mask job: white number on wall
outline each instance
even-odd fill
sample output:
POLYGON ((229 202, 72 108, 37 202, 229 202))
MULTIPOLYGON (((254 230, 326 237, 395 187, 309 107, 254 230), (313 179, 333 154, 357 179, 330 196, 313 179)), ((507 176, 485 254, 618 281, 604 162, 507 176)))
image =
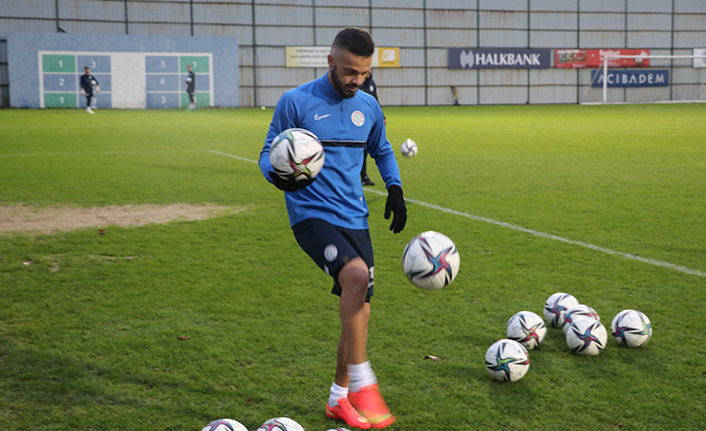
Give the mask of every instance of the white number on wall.
POLYGON ((165 79, 163 78, 160 79, 160 84, 163 85, 165 85, 165 79))
POLYGON ((63 78, 59 78, 59 85, 63 87, 64 85, 65 79, 63 78))
POLYGON ((162 104, 166 104, 166 97, 164 96, 160 96, 161 100, 161 102, 162 104))

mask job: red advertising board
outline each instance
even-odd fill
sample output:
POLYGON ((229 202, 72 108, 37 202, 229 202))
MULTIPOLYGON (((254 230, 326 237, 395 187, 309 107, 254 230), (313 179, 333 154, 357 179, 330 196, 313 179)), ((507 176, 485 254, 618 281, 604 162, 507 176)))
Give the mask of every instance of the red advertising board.
MULTIPOLYGON (((557 49, 555 52, 555 68, 593 68, 602 67, 603 61, 605 55, 642 55, 646 56, 650 54, 650 49, 557 49)), ((611 58, 608 63, 608 67, 644 67, 649 66, 649 59, 633 58, 611 58)))

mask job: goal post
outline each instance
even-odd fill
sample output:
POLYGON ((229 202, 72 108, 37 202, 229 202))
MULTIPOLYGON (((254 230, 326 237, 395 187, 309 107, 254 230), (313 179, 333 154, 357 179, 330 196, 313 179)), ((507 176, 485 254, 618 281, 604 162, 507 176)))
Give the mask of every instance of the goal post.
POLYGON ((601 67, 591 71, 588 87, 583 94, 582 104, 637 103, 706 103, 706 67, 695 67, 695 60, 701 63, 706 62, 706 55, 667 55, 649 54, 631 55, 607 54, 602 57, 601 67), (621 59, 634 59, 636 63, 649 62, 649 66, 621 67, 609 67, 609 64, 621 59), (597 90, 602 93, 596 95, 597 90))

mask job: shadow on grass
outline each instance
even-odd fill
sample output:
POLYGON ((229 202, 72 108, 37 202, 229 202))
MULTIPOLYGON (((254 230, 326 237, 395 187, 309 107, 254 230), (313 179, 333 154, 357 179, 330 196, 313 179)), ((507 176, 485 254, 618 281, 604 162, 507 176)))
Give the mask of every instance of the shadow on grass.
MULTIPOLYGON (((174 402, 174 391, 185 390, 183 382, 171 382, 156 373, 152 378, 147 371, 141 375, 109 364, 99 366, 89 360, 85 361, 71 358, 60 352, 37 345, 21 346, 6 341, 0 349, 0 386, 5 398, 1 403, 6 411, 13 411, 13 423, 20 429, 22 425, 32 428, 39 417, 53 424, 83 428, 100 424, 133 423, 143 421, 147 418, 170 418, 167 422, 182 423, 204 417, 204 410, 188 403, 174 402), (124 416, 125 412, 132 412, 130 419, 124 416)), ((176 425, 165 429, 183 429, 176 425)), ((199 389, 188 387, 189 392, 199 389)), ((202 396, 208 392, 204 387, 202 396)))

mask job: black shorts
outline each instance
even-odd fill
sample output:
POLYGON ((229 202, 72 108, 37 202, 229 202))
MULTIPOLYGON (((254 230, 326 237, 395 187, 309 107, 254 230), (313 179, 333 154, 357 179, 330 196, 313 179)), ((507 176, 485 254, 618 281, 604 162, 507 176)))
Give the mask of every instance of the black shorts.
POLYGON ((194 93, 193 89, 192 91, 187 90, 187 92, 189 99, 191 103, 194 103, 194 93))
POLYGON ((354 258, 361 257, 369 268, 369 281, 366 302, 370 302, 370 298, 373 294, 374 274, 374 267, 373 250, 368 229, 357 230, 338 227, 319 219, 308 219, 298 223, 292 228, 295 238, 300 246, 315 262, 318 266, 334 279, 334 285, 331 293, 340 296, 341 288, 337 279, 340 272, 344 265, 354 258))

